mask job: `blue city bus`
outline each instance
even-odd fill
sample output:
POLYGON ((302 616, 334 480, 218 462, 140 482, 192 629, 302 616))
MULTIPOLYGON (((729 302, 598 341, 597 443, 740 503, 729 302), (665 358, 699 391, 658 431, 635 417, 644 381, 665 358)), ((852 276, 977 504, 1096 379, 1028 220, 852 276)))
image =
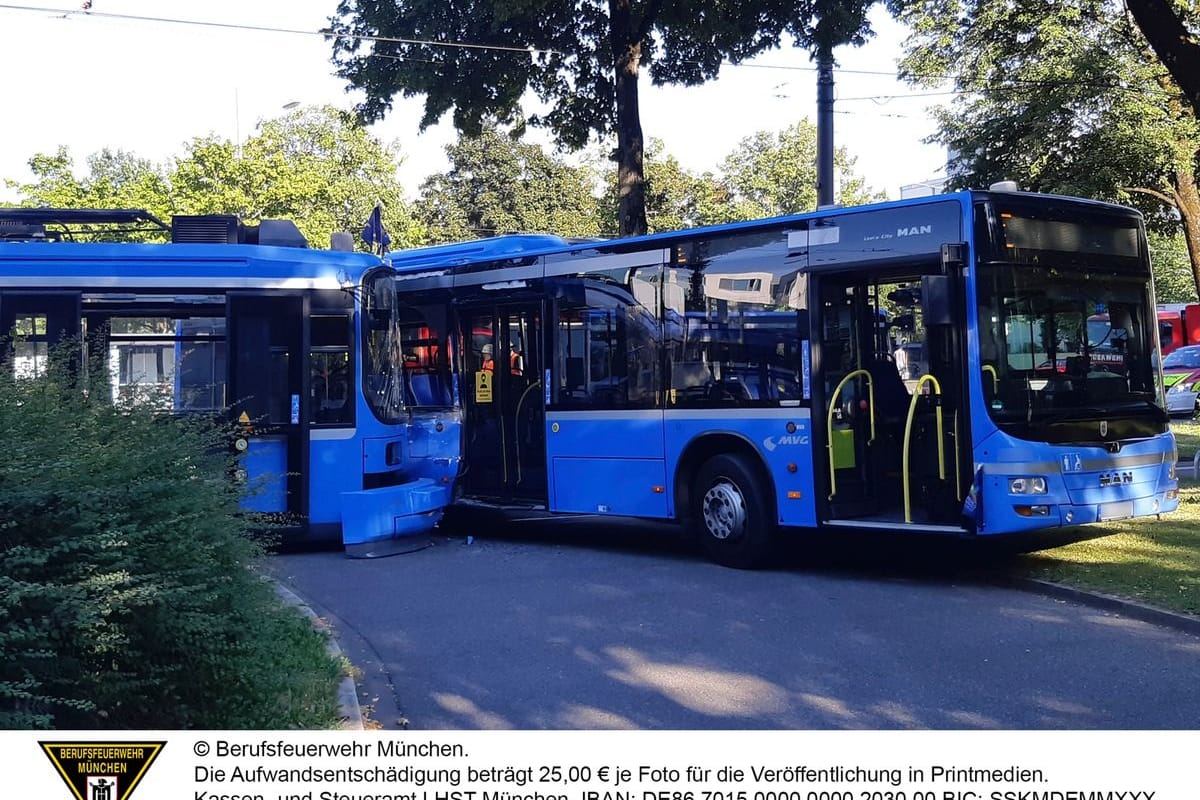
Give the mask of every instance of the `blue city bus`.
POLYGON ((402 463, 412 449, 407 417, 390 413, 401 386, 400 366, 388 353, 399 348, 399 323, 392 294, 371 294, 362 288, 385 266, 380 256, 310 248, 292 222, 271 219, 250 227, 229 216, 176 217, 169 226, 142 211, 0 208, 0 330, 7 341, 6 357, 18 374, 35 375, 43 368, 51 348, 65 340, 77 340, 108 368, 114 402, 148 403, 168 413, 230 414, 236 428, 230 445, 241 453, 237 477, 249 484, 244 509, 271 516, 289 538, 342 539, 351 555, 372 555, 381 545, 416 546, 410 535, 432 530, 449 498, 450 474, 415 474, 402 463), (127 242, 148 232, 171 243, 127 242))
POLYGON ((403 457, 409 476, 453 476, 453 502, 505 509, 676 520, 695 532, 712 559, 738 568, 762 564, 778 539, 808 529, 867 529, 986 538, 1167 512, 1177 508, 1176 453, 1161 388, 1154 298, 1143 221, 1132 209, 1078 199, 1005 191, 966 192, 608 241, 573 242, 547 236, 512 236, 391 253, 389 267, 366 274, 363 293, 395 308, 401 327, 402 389, 383 418, 411 420, 410 444, 403 457), (1118 336, 1089 335, 1089 323, 1103 313, 1118 336))

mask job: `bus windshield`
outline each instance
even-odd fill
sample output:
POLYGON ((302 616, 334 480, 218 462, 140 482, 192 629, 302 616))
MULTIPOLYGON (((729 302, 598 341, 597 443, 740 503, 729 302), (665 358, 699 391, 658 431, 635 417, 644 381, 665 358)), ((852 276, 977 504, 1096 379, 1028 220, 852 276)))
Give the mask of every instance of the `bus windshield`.
MULTIPOLYGON (((1156 320, 1145 277, 1106 270, 992 263, 980 266, 978 299, 980 352, 989 411, 996 422, 1009 429, 1069 418, 1161 415, 1163 401, 1155 379, 1153 330, 1156 320)), ((1036 439, 1036 428, 1026 428, 1023 435, 1036 439)))
POLYGON ((368 405, 379 420, 386 423, 400 422, 404 411, 403 360, 401 342, 400 318, 391 276, 385 272, 375 272, 365 279, 362 303, 364 354, 363 389, 368 405))
POLYGON ((378 272, 366 278, 363 295, 364 339, 364 393, 373 412, 384 423, 400 422, 407 409, 426 407, 446 407, 452 404, 451 378, 446 337, 446 312, 440 305, 414 305, 397 299, 394 277, 385 272, 378 272))

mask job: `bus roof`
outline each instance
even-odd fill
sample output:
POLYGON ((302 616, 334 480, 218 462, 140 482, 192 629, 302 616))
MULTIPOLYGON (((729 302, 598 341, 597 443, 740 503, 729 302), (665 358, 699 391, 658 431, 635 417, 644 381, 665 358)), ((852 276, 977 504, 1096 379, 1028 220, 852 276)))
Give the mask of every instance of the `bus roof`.
MULTIPOLYGON (((531 255, 538 255, 570 248, 582 244, 580 240, 568 240, 558 236, 545 234, 513 234, 390 252, 389 257, 393 267, 399 272, 412 271, 433 263, 440 264, 467 263, 531 255)), ((606 240, 592 240, 591 244, 602 243, 606 240)))
POLYGON ((407 250, 392 251, 387 256, 398 273, 416 271, 434 264, 446 266, 462 263, 476 263, 515 257, 535 257, 595 248, 627 252, 653 247, 666 247, 682 240, 836 217, 865 211, 920 207, 949 202, 968 205, 973 201, 992 198, 1019 198, 1050 206, 1068 204, 1106 211, 1141 216, 1135 209, 1100 201, 1030 192, 966 190, 957 192, 863 205, 820 209, 813 212, 691 228, 618 239, 568 240, 548 235, 509 235, 407 250))
POLYGON ((357 283, 368 269, 384 265, 381 258, 372 254, 248 244, 165 244, 39 242, 0 242, 0 288, 80 288, 161 289, 186 288, 341 289, 346 282, 357 283))

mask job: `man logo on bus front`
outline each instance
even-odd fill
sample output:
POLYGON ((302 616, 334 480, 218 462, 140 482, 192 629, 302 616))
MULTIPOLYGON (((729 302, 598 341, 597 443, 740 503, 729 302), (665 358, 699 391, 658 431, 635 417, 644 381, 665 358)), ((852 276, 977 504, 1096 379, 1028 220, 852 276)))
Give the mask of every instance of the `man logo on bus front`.
POLYGON ((1099 431, 1101 438, 1106 437, 1108 433, 1108 420, 1100 420, 1099 423, 1099 431))

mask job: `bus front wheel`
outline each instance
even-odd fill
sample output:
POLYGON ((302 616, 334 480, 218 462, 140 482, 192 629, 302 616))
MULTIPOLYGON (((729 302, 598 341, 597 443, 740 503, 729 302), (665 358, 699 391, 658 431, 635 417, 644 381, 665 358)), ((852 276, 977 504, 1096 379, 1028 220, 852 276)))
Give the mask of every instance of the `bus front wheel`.
POLYGON ((743 455, 723 454, 709 459, 698 470, 692 492, 692 526, 708 556, 721 565, 742 569, 759 567, 771 552, 774 532, 774 517, 766 501, 766 493, 752 464, 743 455))

